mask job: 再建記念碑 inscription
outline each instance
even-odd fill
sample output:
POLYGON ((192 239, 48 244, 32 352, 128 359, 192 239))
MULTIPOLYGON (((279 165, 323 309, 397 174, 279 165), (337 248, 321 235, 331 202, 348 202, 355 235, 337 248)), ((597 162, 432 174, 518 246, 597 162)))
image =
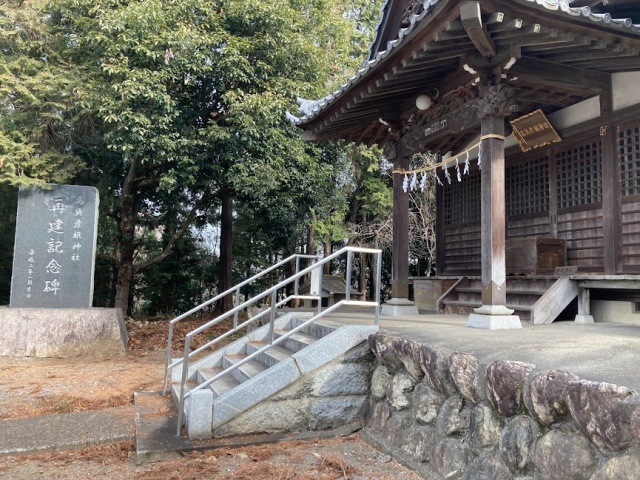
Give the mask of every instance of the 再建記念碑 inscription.
POLYGON ((64 185, 48 185, 48 189, 34 188, 21 188, 19 194, 11 289, 10 308, 87 308, 92 306, 98 207, 99 201, 97 189, 93 187, 64 185))

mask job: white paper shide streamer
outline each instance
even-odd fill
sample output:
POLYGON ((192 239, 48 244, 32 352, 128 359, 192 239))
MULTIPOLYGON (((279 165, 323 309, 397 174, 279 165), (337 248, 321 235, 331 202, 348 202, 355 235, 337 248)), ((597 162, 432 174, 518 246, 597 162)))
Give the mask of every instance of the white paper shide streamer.
POLYGON ((443 165, 444 174, 447 181, 450 186, 451 183, 451 176, 448 169, 443 165))

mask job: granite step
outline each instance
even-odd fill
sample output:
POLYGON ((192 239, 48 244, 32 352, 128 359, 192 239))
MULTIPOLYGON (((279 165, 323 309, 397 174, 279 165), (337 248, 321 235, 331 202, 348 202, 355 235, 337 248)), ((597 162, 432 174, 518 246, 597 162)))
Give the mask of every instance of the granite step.
MULTIPOLYGON (((236 379, 238 382, 242 383, 258 375, 267 369, 267 367, 258 361, 254 360, 250 360, 228 373, 229 375, 236 379)), ((222 359, 222 368, 226 369, 238 363, 247 357, 247 355, 224 355, 222 359)))
MULTIPOLYGON (((305 333, 296 332, 280 343, 279 345, 293 352, 298 352, 312 344, 319 338, 305 333)), ((275 330, 274 333, 275 337, 278 338, 283 336, 289 332, 286 330, 275 330)))
MULTIPOLYGON (((292 351, 278 345, 276 345, 258 355, 255 359, 267 367, 271 367, 281 361, 285 360, 290 357, 293 353, 292 351)), ((246 346, 246 352, 248 356, 269 344, 266 342, 248 342, 246 346)))
MULTIPOLYGON (((230 390, 241 383, 230 375, 224 375, 224 376, 210 384, 209 387, 214 393, 214 398, 219 396, 230 390)), ((209 367, 211 368, 202 368, 197 371, 197 378, 198 384, 203 383, 223 371, 221 368, 209 367)))

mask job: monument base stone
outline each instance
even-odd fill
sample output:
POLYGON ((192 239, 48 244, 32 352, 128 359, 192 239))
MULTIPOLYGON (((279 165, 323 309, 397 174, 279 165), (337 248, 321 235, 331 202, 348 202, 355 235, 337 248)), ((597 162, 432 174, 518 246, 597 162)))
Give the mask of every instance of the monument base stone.
POLYGON ((121 309, 93 308, 64 308, 56 309, 34 308, 0 308, 0 356, 69 358, 74 357, 91 357, 95 358, 126 355, 127 333, 121 309))

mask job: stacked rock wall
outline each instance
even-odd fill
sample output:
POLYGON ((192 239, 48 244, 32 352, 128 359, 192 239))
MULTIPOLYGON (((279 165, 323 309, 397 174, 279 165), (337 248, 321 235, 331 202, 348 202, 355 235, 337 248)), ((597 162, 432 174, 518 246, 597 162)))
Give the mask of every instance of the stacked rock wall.
POLYGON ((624 387, 582 380, 565 370, 538 371, 533 364, 504 360, 495 361, 484 367, 473 355, 445 350, 398 337, 379 333, 369 337, 369 345, 379 361, 372 377, 371 396, 366 409, 363 436, 429 479, 502 480, 510 479, 579 480, 640 480, 640 395, 624 387))

